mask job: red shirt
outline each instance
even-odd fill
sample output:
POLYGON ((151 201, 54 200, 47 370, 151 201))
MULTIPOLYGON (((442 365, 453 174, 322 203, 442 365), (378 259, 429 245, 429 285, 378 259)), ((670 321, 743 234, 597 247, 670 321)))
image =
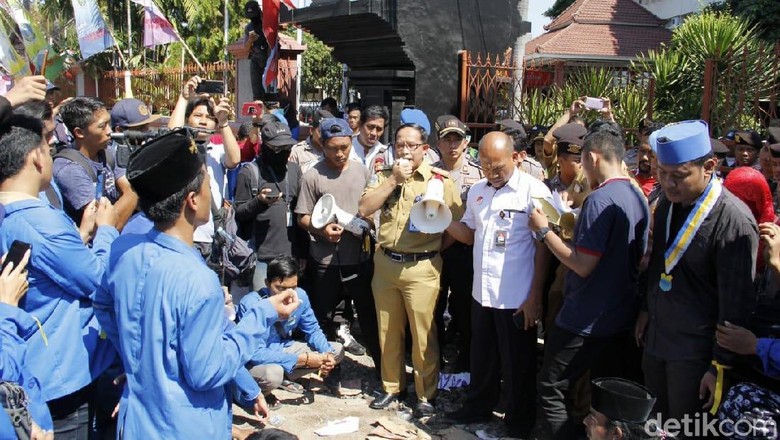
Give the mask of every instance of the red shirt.
POLYGON ((640 186, 646 198, 652 190, 656 183, 655 177, 651 176, 645 178, 640 175, 636 169, 634 175, 636 180, 640 186))
POLYGON ((238 142, 240 150, 241 162, 251 162, 256 158, 259 153, 259 142, 255 143, 251 143, 248 138, 244 140, 238 142))

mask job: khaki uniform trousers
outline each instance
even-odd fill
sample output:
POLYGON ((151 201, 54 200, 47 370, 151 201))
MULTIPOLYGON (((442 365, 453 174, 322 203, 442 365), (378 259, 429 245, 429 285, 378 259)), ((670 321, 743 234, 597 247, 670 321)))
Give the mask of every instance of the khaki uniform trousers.
POLYGON ((419 400, 428 401, 433 399, 437 390, 439 371, 439 348, 437 338, 437 330, 434 324, 434 313, 439 291, 439 282, 443 259, 438 255, 428 260, 404 263, 394 262, 380 250, 375 255, 375 268, 372 284, 378 319, 380 349, 382 353, 381 372, 384 391, 388 393, 398 393, 406 390, 405 377, 405 329, 408 320, 410 325, 412 340, 412 360, 414 372, 415 390, 419 400))

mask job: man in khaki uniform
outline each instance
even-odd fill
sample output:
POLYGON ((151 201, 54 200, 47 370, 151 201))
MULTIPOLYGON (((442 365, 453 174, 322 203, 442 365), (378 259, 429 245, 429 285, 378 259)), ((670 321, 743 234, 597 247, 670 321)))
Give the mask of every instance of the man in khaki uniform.
POLYGON ((543 182, 547 179, 546 169, 538 161, 528 155, 526 144, 526 133, 524 127, 518 122, 510 119, 506 119, 501 121, 497 122, 500 131, 508 135, 513 141, 513 160, 517 168, 543 182))
POLYGON ((551 191, 566 192, 568 199, 572 201, 572 208, 579 208, 591 190, 581 164, 581 154, 583 139, 588 130, 583 126, 576 123, 570 123, 556 129, 554 135, 557 154, 558 172, 548 180, 548 186, 551 191))
POLYGON ((319 109, 315 111, 310 128, 310 134, 307 139, 293 146, 290 154, 289 161, 297 163, 300 167, 303 175, 312 167, 323 158, 323 144, 319 128, 321 120, 334 117, 328 111, 319 109))
MULTIPOLYGON (((471 319, 470 302, 473 277, 473 247, 445 236, 441 253, 443 261, 439 297, 436 308, 435 321, 438 331, 438 339, 440 346, 445 342, 444 312, 448 309, 452 319, 450 323, 450 332, 456 331, 460 334, 457 342, 458 356, 455 362, 454 371, 470 371, 471 319)), ((444 115, 436 118, 435 125, 441 159, 432 166, 447 171, 459 194, 464 207, 466 202, 470 187, 484 177, 482 170, 470 156, 464 153, 468 143, 467 137, 468 127, 453 115, 444 115)))
POLYGON ((423 161, 429 147, 425 142, 425 130, 417 124, 405 124, 397 129, 395 137, 395 162, 392 169, 380 172, 373 176, 360 201, 359 212, 362 217, 370 218, 377 210, 381 210, 374 275, 372 283, 378 318, 381 357, 381 373, 384 392, 369 405, 374 409, 383 409, 405 395, 404 334, 407 320, 411 328, 415 390, 419 400, 415 408, 416 417, 431 416, 434 411, 432 403, 437 388, 439 369, 439 347, 433 316, 438 294, 442 260, 439 254, 443 234, 423 234, 410 220, 411 209, 427 190, 429 180, 435 178, 444 180, 444 201, 451 211, 453 218, 461 218, 463 211, 462 202, 446 172, 433 168, 423 161))

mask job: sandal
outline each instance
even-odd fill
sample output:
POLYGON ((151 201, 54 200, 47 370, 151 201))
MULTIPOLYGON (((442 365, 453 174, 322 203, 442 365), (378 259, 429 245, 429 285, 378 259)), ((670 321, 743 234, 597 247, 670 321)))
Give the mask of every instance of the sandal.
POLYGON ((278 388, 294 394, 304 394, 305 390, 301 384, 285 379, 282 383, 278 388))
POLYGON ((283 404, 274 394, 270 393, 269 394, 265 396, 265 398, 268 408, 272 411, 277 410, 283 406, 283 404))

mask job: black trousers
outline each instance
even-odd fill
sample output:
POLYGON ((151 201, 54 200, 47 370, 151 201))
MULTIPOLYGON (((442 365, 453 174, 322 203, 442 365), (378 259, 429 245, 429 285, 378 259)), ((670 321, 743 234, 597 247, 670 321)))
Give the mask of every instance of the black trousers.
POLYGON ((266 55, 251 55, 249 59, 250 63, 250 77, 252 89, 253 100, 264 100, 265 90, 262 78, 267 60, 266 55))
POLYGON ((695 414, 703 412, 702 407, 705 402, 699 399, 699 386, 702 378, 710 366, 710 359, 669 361, 652 355, 645 351, 643 359, 643 368, 646 386, 657 398, 652 416, 654 419, 657 413, 661 413, 664 419, 672 418, 680 420, 687 414, 692 419, 695 414))
POLYGON ((441 252, 443 264, 440 280, 440 291, 436 306, 434 319, 438 330, 439 347, 443 347, 445 343, 444 312, 448 309, 451 316, 450 328, 455 328, 460 335, 458 346, 459 360, 467 362, 470 358, 471 336, 472 331, 471 322, 471 309, 473 278, 473 247, 464 245, 460 243, 456 243, 441 252))
POLYGON ((620 336, 608 337, 585 337, 572 333, 554 325, 547 334, 544 358, 537 386, 543 412, 555 439, 567 440, 580 437, 585 434, 582 420, 575 420, 568 416, 573 405, 569 389, 585 372, 592 368, 591 378, 600 377, 597 373, 598 367, 604 356, 619 355, 620 347, 616 342, 620 336))
POLYGON ((504 394, 506 403, 505 424, 518 430, 525 437, 529 435, 534 425, 536 410, 536 327, 526 330, 517 329, 512 318, 515 309, 509 310, 484 307, 472 299, 471 304, 471 317, 473 325, 471 344, 471 381, 464 406, 472 409, 475 414, 490 414, 499 400, 502 378, 504 385, 504 394))
POLYGON ((330 341, 335 339, 336 329, 334 318, 337 305, 345 297, 351 297, 354 302, 364 343, 372 358, 378 367, 381 363, 376 310, 371 285, 373 270, 373 262, 369 260, 357 265, 322 265, 310 260, 307 266, 307 284, 310 290, 310 297, 315 315, 323 331, 330 341), (341 281, 348 278, 352 278, 347 281, 341 281))

